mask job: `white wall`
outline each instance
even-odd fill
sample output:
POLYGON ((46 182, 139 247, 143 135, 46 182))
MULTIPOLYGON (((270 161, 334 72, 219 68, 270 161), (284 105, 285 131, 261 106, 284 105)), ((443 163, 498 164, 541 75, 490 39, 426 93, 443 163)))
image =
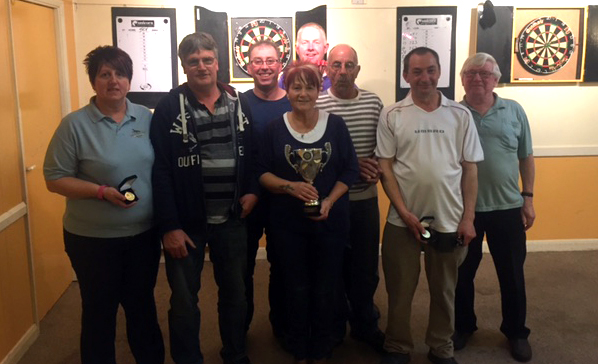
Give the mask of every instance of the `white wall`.
MULTIPOLYGON (((237 0, 207 1, 126 0, 119 4, 104 0, 83 0, 76 3, 75 17, 77 57, 81 105, 85 104, 93 93, 82 65, 86 53, 100 44, 112 44, 110 8, 123 6, 154 7, 175 7, 177 14, 177 33, 179 41, 186 35, 194 31, 194 6, 199 5, 214 11, 225 11, 230 16, 293 16, 296 11, 304 11, 323 4, 328 5, 328 39, 331 46, 340 43, 348 43, 357 50, 362 68, 358 81, 360 87, 376 92, 386 105, 395 101, 396 38, 396 6, 458 6, 456 35, 457 39, 456 60, 457 74, 465 59, 470 55, 472 27, 472 9, 477 8, 477 2, 458 0, 414 1, 366 0, 366 5, 351 5, 351 0, 308 0, 270 3, 274 6, 237 0)), ((579 155, 598 155, 598 124, 595 120, 598 113, 598 84, 571 84, 557 86, 523 85, 498 87, 497 91, 501 96, 514 99, 521 103, 527 112, 531 124, 536 156, 579 155)), ((494 6, 538 7, 538 1, 522 0, 494 0, 494 6)), ((544 7, 556 7, 563 6, 562 0, 543 0, 544 7)), ((461 82, 456 80, 456 97, 459 101, 464 93, 461 82)), ((587 4, 572 1, 566 6, 581 7, 587 4)), ((244 90, 252 86, 239 83, 238 88, 244 90)), ((179 79, 184 82, 184 74, 180 68, 179 79)))

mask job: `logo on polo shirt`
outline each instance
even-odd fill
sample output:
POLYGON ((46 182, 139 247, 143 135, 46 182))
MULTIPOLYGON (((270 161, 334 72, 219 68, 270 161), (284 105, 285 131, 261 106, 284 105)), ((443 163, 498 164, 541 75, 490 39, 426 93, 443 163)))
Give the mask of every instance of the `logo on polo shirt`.
POLYGON ((146 134, 145 132, 140 130, 134 129, 132 129, 131 136, 131 137, 136 138, 141 138, 145 136, 146 134))

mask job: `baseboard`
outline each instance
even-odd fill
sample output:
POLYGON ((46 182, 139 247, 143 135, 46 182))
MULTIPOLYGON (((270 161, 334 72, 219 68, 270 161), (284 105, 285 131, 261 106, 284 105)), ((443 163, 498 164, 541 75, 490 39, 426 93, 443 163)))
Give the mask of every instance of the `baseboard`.
MULTIPOLYGON (((546 252, 569 251, 577 251, 598 250, 598 239, 572 239, 568 240, 527 240, 527 252, 546 252)), ((264 247, 260 247, 257 253, 256 259, 266 259, 266 251, 264 247)), ((489 252, 486 242, 484 240, 483 249, 484 254, 489 252)))
MULTIPOLYGON (((598 239, 572 239, 568 240, 527 240, 527 252, 545 252, 568 251, 577 251, 598 250, 598 239)), ((257 254, 256 259, 266 259, 266 251, 265 247, 259 247, 257 254)), ((489 252, 486 242, 484 240, 483 249, 484 254, 489 252)), ((209 253, 206 252, 205 260, 209 262, 209 253)), ((164 258, 162 255, 160 263, 164 263, 164 258)))
POLYGON ((40 333, 38 325, 32 325, 22 337, 19 341, 6 356, 0 363, 1 364, 15 364, 19 362, 19 361, 33 344, 39 336, 40 333))
POLYGON ((568 240, 528 240, 527 245, 527 252, 539 252, 562 251, 577 251, 598 250, 598 239, 572 239, 568 240))

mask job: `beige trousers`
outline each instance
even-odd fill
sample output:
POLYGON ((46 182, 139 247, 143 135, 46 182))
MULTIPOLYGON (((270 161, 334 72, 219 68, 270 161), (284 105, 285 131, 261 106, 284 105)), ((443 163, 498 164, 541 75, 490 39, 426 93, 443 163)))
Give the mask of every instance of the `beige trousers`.
POLYGON ((445 253, 439 252, 425 244, 419 243, 407 228, 401 227, 386 223, 383 235, 382 250, 382 260, 388 296, 388 322, 384 348, 389 352, 409 353, 414 347, 410 323, 412 302, 418 282, 421 266, 421 253, 423 248, 425 268, 430 294, 429 321, 425 341, 434 355, 443 358, 453 357, 453 344, 451 338, 454 331, 454 307, 455 291, 459 266, 464 260, 467 253, 467 247, 456 247, 453 252, 445 253))

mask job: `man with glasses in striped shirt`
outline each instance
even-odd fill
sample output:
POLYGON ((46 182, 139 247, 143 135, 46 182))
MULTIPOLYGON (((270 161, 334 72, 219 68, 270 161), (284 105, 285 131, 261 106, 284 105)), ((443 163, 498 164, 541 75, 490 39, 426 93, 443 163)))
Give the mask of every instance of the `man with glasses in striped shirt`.
POLYGON ((316 108, 341 116, 348 127, 358 157, 360 169, 360 180, 349 189, 351 226, 350 237, 345 253, 344 272, 344 292, 341 305, 344 311, 338 339, 343 339, 346 321, 346 307, 348 302, 351 337, 357 340, 366 342, 378 351, 383 351, 384 335, 378 327, 379 312, 372 299, 379 283, 378 266, 380 223, 377 194, 377 183, 380 177, 380 169, 375 154, 377 125, 383 105, 377 94, 355 87, 355 82, 360 70, 357 53, 350 45, 341 44, 334 47, 330 52, 326 71, 331 81, 331 87, 319 95, 316 108))

